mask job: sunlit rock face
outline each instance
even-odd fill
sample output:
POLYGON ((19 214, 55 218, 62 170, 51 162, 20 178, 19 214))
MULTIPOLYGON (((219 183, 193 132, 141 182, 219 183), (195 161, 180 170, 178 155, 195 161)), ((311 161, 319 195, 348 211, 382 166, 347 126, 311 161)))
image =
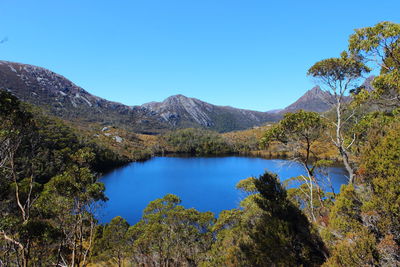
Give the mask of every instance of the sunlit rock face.
POLYGON ((275 121, 280 117, 271 113, 239 109, 227 106, 218 106, 207 103, 195 98, 190 98, 183 95, 174 95, 161 102, 151 102, 140 106, 146 109, 157 114, 166 122, 172 126, 181 128, 190 127, 199 127, 199 126, 223 132, 235 130, 239 130, 254 127, 271 121, 275 121))

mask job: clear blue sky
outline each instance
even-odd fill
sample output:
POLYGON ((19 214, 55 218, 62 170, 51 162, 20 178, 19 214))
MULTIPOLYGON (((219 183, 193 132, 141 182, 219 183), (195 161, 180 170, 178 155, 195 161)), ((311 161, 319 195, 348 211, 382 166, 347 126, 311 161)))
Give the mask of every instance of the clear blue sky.
POLYGON ((325 1, 321 0, 288 1, 246 0, 115 0, 0 0, 0 37, 8 37, 8 41, 0 45, 0 59, 42 66, 65 76, 91 93, 107 99, 130 105, 140 104, 154 100, 159 101, 173 94, 182 94, 201 99, 210 103, 264 111, 283 107, 291 103, 313 86, 313 81, 306 76, 307 69, 318 60, 336 56, 347 46, 347 39, 355 28, 370 26, 385 20, 400 22, 400 0, 346 0, 325 1))

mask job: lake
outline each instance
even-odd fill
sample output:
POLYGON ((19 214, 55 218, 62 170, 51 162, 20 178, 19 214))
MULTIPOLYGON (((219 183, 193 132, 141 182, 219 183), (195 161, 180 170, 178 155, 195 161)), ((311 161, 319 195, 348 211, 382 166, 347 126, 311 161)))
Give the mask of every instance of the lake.
MULTIPOLYGON (((105 194, 109 199, 99 213, 99 222, 106 223, 116 216, 122 216, 132 225, 140 220, 143 210, 150 201, 160 198, 169 193, 175 194, 181 198, 183 206, 187 208, 195 208, 200 211, 212 211, 216 215, 223 210, 237 208, 243 196, 234 186, 241 180, 252 176, 257 177, 267 170, 278 174, 281 181, 306 173, 300 165, 287 160, 273 159, 266 159, 250 157, 231 156, 227 157, 156 157, 144 162, 135 162, 115 170, 107 174, 100 179, 106 186, 105 194)), ((339 192, 340 186, 347 182, 344 169, 339 167, 330 167, 329 172, 335 192, 339 192)))

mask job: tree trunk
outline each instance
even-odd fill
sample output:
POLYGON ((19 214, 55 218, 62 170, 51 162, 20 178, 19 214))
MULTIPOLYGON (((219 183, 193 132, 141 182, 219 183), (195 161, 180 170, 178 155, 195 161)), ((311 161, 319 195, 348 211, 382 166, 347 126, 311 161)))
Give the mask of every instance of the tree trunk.
POLYGON ((349 157, 348 158, 348 154, 342 147, 341 150, 341 155, 343 159, 343 162, 345 166, 347 173, 348 171, 349 179, 349 183, 352 184, 354 179, 354 171, 350 164, 349 157))
POLYGON ((337 116, 336 131, 336 145, 342 158, 342 160, 348 173, 349 177, 349 183, 352 184, 354 179, 354 171, 350 163, 348 154, 344 145, 344 141, 342 137, 342 119, 341 104, 340 99, 339 97, 337 101, 336 112, 337 116))

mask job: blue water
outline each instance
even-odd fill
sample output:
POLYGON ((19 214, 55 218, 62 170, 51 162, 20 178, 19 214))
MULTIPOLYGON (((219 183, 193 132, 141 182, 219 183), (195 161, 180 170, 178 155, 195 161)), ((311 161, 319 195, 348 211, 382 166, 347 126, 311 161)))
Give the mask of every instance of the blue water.
MULTIPOLYGON (((106 185, 106 196, 110 199, 104 206, 99 214, 99 220, 103 223, 109 222, 114 216, 122 216, 132 225, 141 219, 142 212, 149 202, 170 193, 177 195, 182 199, 182 205, 188 208, 195 208, 200 211, 212 211, 216 215, 223 210, 230 209, 237 207, 243 195, 234 187, 239 181, 252 176, 256 177, 262 174, 267 170, 278 174, 281 181, 305 173, 301 166, 287 160, 267 159, 248 157, 229 156, 231 157, 208 157, 204 158, 156 157, 144 162, 136 162, 115 170, 99 179, 106 185)), ((332 166, 329 170, 335 192, 339 192, 340 185, 347 182, 344 169, 332 166)))

